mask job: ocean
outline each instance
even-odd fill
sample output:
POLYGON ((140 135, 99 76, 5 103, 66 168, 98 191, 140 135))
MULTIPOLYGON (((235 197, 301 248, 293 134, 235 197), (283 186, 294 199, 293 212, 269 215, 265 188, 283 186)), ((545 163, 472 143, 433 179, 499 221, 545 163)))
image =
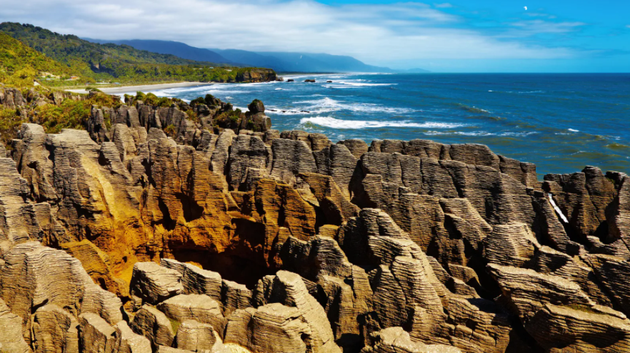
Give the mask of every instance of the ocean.
POLYGON ((495 153, 527 162, 535 163, 540 177, 549 173, 570 173, 582 170, 587 165, 599 166, 603 171, 612 170, 630 173, 630 74, 330 74, 283 76, 296 81, 247 84, 217 84, 197 87, 169 89, 154 91, 155 95, 181 98, 187 100, 211 94, 244 110, 253 99, 263 100, 274 129, 283 130, 297 129, 325 134, 333 141, 355 138, 362 139, 369 143, 375 139, 429 139, 444 143, 476 143, 488 145, 495 153), (315 79, 316 83, 305 83, 304 79, 315 79))

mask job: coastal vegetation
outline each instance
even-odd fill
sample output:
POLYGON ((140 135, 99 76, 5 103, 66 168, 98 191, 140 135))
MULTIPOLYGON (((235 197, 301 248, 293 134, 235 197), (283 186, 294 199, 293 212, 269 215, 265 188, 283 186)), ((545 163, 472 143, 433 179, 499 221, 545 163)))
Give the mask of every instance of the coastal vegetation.
MULTIPOLYGON (((137 107, 148 106, 166 116, 168 113, 161 109, 175 108, 184 114, 184 118, 201 125, 203 116, 213 115, 212 119, 207 119, 203 122, 204 128, 213 131, 244 128, 255 131, 261 131, 260 123, 252 113, 246 113, 234 108, 232 104, 223 102, 210 94, 193 100, 189 103, 177 98, 159 97, 152 93, 138 92, 134 95, 125 94, 124 97, 106 94, 94 87, 86 87, 87 95, 67 92, 54 88, 41 86, 21 89, 0 86, 0 144, 10 147, 12 140, 18 137, 18 133, 23 123, 34 123, 42 126, 46 133, 58 133, 64 129, 73 129, 86 130, 89 119, 94 115, 94 109, 100 109, 103 113, 104 124, 107 129, 112 127, 111 115, 124 105, 128 107, 137 107)), ((264 108, 253 109, 262 106, 262 101, 254 100, 249 106, 250 112, 263 112, 264 108)), ((178 130, 177 126, 169 124, 163 127, 166 134, 174 137, 178 130)))
POLYGON ((20 92, 22 96, 32 101, 32 105, 13 106, 9 107, 0 105, 0 140, 5 146, 14 138, 23 123, 34 123, 42 125, 47 133, 57 133, 66 128, 79 129, 84 129, 91 112, 91 106, 104 106, 116 108, 122 104, 119 98, 99 92, 93 91, 87 96, 75 95, 69 95, 69 99, 64 99, 58 104, 54 104, 55 94, 59 95, 60 91, 40 87, 36 89, 31 89, 20 92))
POLYGON ((34 79, 45 86, 66 86, 102 84, 122 84, 183 81, 218 82, 245 82, 275 80, 275 71, 267 69, 228 66, 224 64, 220 64, 183 59, 173 55, 159 54, 137 49, 126 45, 104 44, 93 43, 73 35, 62 35, 34 25, 5 22, 0 24, 0 58, 2 58, 2 72, 0 78, 3 82, 18 86, 31 86, 34 79))
POLYGON ((0 32, 0 82, 10 85, 20 87, 33 85, 33 80, 37 78, 45 79, 45 77, 56 77, 62 79, 70 79, 73 71, 72 68, 62 64, 27 46, 5 33, 0 32))

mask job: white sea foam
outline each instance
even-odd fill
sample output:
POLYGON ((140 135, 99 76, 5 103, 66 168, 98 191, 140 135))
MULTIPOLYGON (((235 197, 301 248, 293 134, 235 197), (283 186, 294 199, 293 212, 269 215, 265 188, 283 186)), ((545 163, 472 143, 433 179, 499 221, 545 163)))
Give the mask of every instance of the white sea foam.
POLYGON ((211 88, 215 90, 218 85, 203 85, 201 86, 197 86, 177 88, 168 88, 151 91, 148 91, 158 96, 173 96, 184 93, 191 92, 206 90, 211 88))
POLYGON ((298 109, 315 114, 334 112, 343 110, 347 110, 355 112, 368 113, 408 114, 414 112, 416 110, 407 108, 386 107, 375 104, 367 103, 345 103, 326 97, 322 99, 293 102, 294 104, 305 105, 303 109, 298 109))
POLYGON ((566 129, 571 132, 579 132, 579 130, 570 128, 566 129))
MULTIPOLYGON (((342 81, 337 82, 340 84, 352 86, 357 87, 370 87, 387 86, 398 85, 394 83, 376 83, 358 82, 342 81)), ((366 81, 364 80, 355 80, 358 81, 366 81)))
POLYGON ((434 136, 457 135, 461 136, 484 137, 489 137, 493 136, 500 137, 524 137, 535 134, 538 134, 538 132, 508 132, 496 133, 484 131, 428 131, 424 133, 425 135, 434 136))
POLYGON ((378 121, 356 120, 344 120, 326 116, 318 116, 316 117, 310 117, 301 119, 300 124, 304 125, 308 123, 330 128, 339 129, 359 129, 372 128, 395 127, 420 128, 430 129, 451 128, 455 128, 465 126, 461 124, 434 122, 415 123, 407 120, 397 121, 378 121))

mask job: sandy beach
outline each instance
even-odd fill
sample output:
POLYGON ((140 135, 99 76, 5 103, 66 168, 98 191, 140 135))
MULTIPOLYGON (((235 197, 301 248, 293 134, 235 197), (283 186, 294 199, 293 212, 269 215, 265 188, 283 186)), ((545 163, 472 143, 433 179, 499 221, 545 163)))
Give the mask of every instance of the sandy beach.
MULTIPOLYGON (((139 91, 144 92, 153 91, 163 89, 173 88, 192 87, 208 85, 218 83, 190 82, 180 82, 176 83, 150 84, 127 86, 106 87, 102 87, 94 86, 103 92, 109 94, 119 94, 139 91)), ((84 87, 80 89, 69 89, 66 91, 77 93, 87 93, 84 87)))

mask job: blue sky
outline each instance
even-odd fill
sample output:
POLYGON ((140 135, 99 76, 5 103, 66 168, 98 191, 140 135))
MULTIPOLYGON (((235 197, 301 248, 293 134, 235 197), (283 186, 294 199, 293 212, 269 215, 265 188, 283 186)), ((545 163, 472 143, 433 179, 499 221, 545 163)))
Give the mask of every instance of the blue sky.
POLYGON ((160 39, 181 41, 194 46, 243 49, 247 50, 320 52, 353 56, 367 63, 400 69, 423 68, 436 72, 630 72, 630 1, 532 1, 490 0, 435 2, 400 2, 384 0, 320 0, 236 0, 228 1, 206 0, 156 0, 149 2, 137 0, 117 0, 94 3, 72 0, 24 0, 0 8, 0 21, 12 21, 35 24, 59 32, 100 39, 160 39))

